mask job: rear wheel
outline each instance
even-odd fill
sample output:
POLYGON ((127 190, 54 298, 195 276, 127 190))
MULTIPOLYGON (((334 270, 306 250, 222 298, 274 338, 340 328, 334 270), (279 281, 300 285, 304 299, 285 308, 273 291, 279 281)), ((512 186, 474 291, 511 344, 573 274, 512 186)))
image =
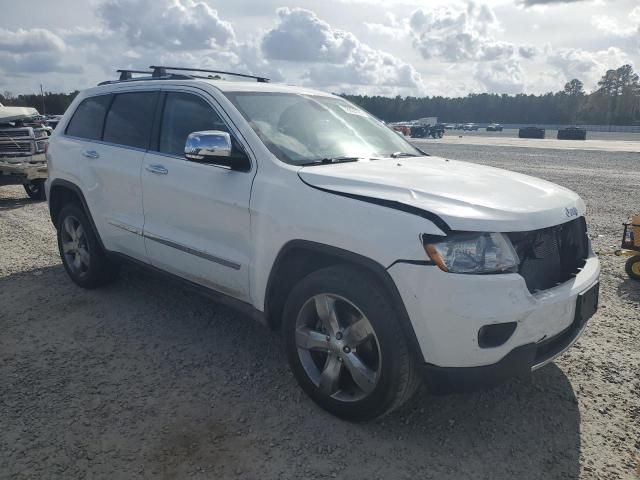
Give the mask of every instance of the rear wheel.
POLYGON ((32 199, 41 201, 46 199, 44 183, 44 180, 35 180, 23 186, 28 196, 32 199))
POLYGON ((283 331, 288 358, 292 371, 303 389, 316 403, 334 415, 353 421, 365 421, 384 415, 401 405, 412 396, 418 384, 417 366, 408 348, 394 311, 384 289, 364 271, 348 266, 334 266, 314 272, 301 281, 291 292, 285 306, 283 322, 283 331))
POLYGON ((636 255, 628 259, 625 266, 625 269, 629 277, 635 280, 640 280, 640 255, 636 255))
POLYGON ((101 246, 83 210, 77 204, 68 204, 62 208, 58 218, 57 235, 60 255, 65 269, 70 277, 75 283, 84 288, 96 288, 111 282, 117 277, 119 265, 108 258, 101 246))

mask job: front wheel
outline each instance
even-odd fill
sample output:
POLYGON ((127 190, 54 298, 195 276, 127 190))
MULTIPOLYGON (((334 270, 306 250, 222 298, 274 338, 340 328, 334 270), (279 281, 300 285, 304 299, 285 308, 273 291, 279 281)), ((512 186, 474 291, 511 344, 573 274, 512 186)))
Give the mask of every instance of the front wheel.
POLYGON ((630 278, 640 281, 640 255, 635 255, 627 260, 625 267, 627 273, 630 278))
POLYGON ((314 401, 332 414, 351 421, 367 421, 383 415, 400 406, 413 395, 419 382, 416 362, 409 351, 394 310, 384 289, 366 272, 350 266, 333 266, 314 272, 301 281, 290 293, 284 309, 283 331, 289 363, 298 383, 314 401))
POLYGON ((44 180, 35 180, 23 186, 27 194, 31 199, 36 200, 42 201, 46 199, 45 190, 44 180))

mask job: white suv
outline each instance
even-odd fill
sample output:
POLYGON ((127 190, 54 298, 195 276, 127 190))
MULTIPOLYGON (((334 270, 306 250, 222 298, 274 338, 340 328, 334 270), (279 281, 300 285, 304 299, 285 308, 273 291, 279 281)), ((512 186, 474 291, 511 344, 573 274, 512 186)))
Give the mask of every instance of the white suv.
POLYGON ((152 76, 107 82, 79 94, 49 140, 47 196, 63 263, 72 281, 85 288, 95 288, 114 279, 121 259, 129 259, 177 277, 282 331, 291 369, 305 392, 326 410, 349 420, 368 420, 388 412, 410 398, 422 377, 434 392, 461 391, 495 384, 509 377, 526 374, 554 359, 577 340, 597 307, 599 264, 587 238, 584 203, 575 193, 546 181, 489 167, 428 156, 365 111, 339 97, 308 89, 256 81, 235 82, 173 73, 158 66, 152 76))

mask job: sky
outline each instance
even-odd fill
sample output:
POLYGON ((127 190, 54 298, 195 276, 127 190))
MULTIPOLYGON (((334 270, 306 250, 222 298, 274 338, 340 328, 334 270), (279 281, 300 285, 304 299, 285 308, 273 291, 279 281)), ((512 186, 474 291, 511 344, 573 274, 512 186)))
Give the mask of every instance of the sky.
POLYGON ((331 92, 377 95, 462 96, 472 93, 542 93, 561 90, 566 82, 574 77, 583 81, 588 92, 594 89, 603 72, 629 62, 640 71, 640 0, 335 0, 286 2, 269 0, 37 0, 22 1, 0 0, 0 92, 27 93, 38 91, 42 83, 46 91, 63 92, 87 88, 103 80, 116 78, 116 68, 143 69, 153 64, 220 69, 267 76, 275 81, 308 86, 331 92))

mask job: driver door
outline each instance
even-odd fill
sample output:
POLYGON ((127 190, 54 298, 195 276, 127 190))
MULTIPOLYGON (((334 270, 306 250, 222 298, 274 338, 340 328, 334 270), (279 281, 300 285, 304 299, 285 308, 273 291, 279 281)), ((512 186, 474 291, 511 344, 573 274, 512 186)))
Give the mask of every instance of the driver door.
POLYGON ((255 165, 247 172, 236 171, 219 166, 186 160, 184 154, 185 141, 191 132, 207 130, 222 130, 234 135, 208 99, 198 93, 186 90, 165 90, 163 94, 157 141, 152 141, 152 147, 145 155, 142 171, 145 246, 151 264, 161 269, 242 300, 249 300, 248 270, 250 261, 250 221, 249 204, 252 181, 256 171, 255 165))

